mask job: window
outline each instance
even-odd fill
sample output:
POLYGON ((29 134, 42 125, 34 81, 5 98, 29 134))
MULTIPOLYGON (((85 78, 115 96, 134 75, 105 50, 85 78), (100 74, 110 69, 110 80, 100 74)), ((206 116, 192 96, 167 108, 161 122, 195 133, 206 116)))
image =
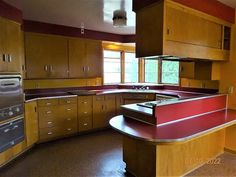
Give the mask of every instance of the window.
POLYGON ((178 84, 179 82, 179 62, 177 61, 162 61, 162 75, 161 82, 167 84, 178 84))
POLYGON ((145 82, 150 83, 158 83, 158 60, 147 60, 146 58, 145 63, 145 82))
POLYGON ((138 59, 135 58, 135 53, 129 53, 125 52, 125 58, 124 56, 125 64, 125 75, 124 82, 129 82, 133 83, 138 82, 138 59))
POLYGON ((104 84, 111 84, 120 83, 121 81, 121 52, 119 51, 114 51, 104 50, 104 84))

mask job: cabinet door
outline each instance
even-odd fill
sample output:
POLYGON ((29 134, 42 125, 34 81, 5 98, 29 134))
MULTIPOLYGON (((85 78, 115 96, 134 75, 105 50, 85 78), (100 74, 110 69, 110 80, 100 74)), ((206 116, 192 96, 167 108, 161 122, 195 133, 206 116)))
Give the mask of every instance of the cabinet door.
POLYGON ((66 78, 68 74, 67 72, 68 70, 68 56, 67 41, 65 38, 49 35, 45 35, 29 33, 26 33, 25 38, 25 49, 27 72, 27 78, 66 78))
POLYGON ((203 46, 207 47, 218 48, 222 48, 222 32, 223 30, 222 25, 216 23, 196 15, 191 12, 188 12, 186 9, 178 7, 173 7, 170 5, 167 6, 166 15, 166 39, 168 40, 180 42, 190 44, 203 46))
POLYGON ((195 76, 195 63, 193 62, 180 62, 180 72, 179 74, 180 78, 192 78, 192 80, 195 76))
POLYGON ((115 116, 116 114, 116 99, 115 95, 106 95, 105 97, 106 117, 107 122, 106 123, 108 127, 109 125, 109 120, 115 116))
POLYGON ((94 96, 93 99, 93 128, 102 128, 107 126, 106 112, 105 109, 104 100, 104 96, 94 96))
POLYGON ((86 60, 87 64, 86 65, 87 77, 102 77, 103 60, 102 57, 102 48, 101 41, 97 41, 87 40, 86 43, 86 60))
POLYGON ((22 43, 21 42, 21 31, 20 24, 7 20, 5 22, 6 34, 4 42, 6 46, 6 52, 9 56, 11 58, 8 58, 8 69, 6 69, 10 72, 21 72, 20 57, 20 52, 22 43))
POLYGON ((37 103, 35 102, 30 102, 25 104, 25 130, 26 134, 27 146, 31 146, 32 145, 38 141, 39 132, 38 127, 38 117, 36 107, 37 109, 37 103))
POLYGON ((69 39, 69 77, 72 78, 81 78, 85 77, 86 56, 85 45, 85 40, 81 39, 77 38, 79 39, 69 39))
POLYGON ((123 98, 121 94, 117 95, 116 96, 116 115, 120 115, 121 113, 121 105, 123 105, 123 98))
POLYGON ((5 56, 4 56, 5 54, 3 45, 4 45, 5 32, 4 27, 4 21, 1 17, 0 20, 0 72, 6 72, 7 70, 7 61, 5 61, 5 56))

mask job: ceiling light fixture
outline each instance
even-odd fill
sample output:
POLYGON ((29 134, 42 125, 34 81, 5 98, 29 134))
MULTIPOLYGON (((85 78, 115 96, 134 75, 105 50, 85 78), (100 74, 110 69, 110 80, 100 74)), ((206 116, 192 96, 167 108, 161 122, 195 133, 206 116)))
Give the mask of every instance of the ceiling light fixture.
POLYGON ((113 13, 113 26, 116 27, 123 27, 127 25, 127 20, 126 11, 122 10, 115 10, 113 13))

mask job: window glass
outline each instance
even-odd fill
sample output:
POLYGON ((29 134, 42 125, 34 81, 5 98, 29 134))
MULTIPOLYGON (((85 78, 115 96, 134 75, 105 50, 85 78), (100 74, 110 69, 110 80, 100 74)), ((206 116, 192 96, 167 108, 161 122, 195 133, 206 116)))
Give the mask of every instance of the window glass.
POLYGON ((179 62, 177 61, 162 61, 162 83, 173 84, 178 84, 179 82, 179 62))
POLYGON ((158 60, 147 60, 146 58, 145 63, 145 82, 150 83, 158 83, 158 60))
POLYGON ((120 51, 112 51, 104 50, 104 84, 111 84, 120 83, 121 81, 121 55, 120 51))
POLYGON ((138 59, 136 59, 135 54, 136 53, 125 53, 125 82, 132 82, 130 83, 138 82, 138 59))

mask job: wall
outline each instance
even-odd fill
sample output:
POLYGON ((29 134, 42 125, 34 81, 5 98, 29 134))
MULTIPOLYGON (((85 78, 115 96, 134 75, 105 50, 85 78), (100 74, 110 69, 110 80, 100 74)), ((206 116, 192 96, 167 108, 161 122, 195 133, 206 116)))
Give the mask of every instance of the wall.
MULTIPOLYGON (((220 88, 220 92, 223 93, 227 93, 230 86, 233 86, 234 88, 234 92, 231 94, 229 94, 229 108, 233 108, 236 109, 236 25, 233 25, 232 29, 231 46, 230 61, 221 64, 221 73, 220 88)), ((236 17, 236 14, 235 15, 236 17)))

